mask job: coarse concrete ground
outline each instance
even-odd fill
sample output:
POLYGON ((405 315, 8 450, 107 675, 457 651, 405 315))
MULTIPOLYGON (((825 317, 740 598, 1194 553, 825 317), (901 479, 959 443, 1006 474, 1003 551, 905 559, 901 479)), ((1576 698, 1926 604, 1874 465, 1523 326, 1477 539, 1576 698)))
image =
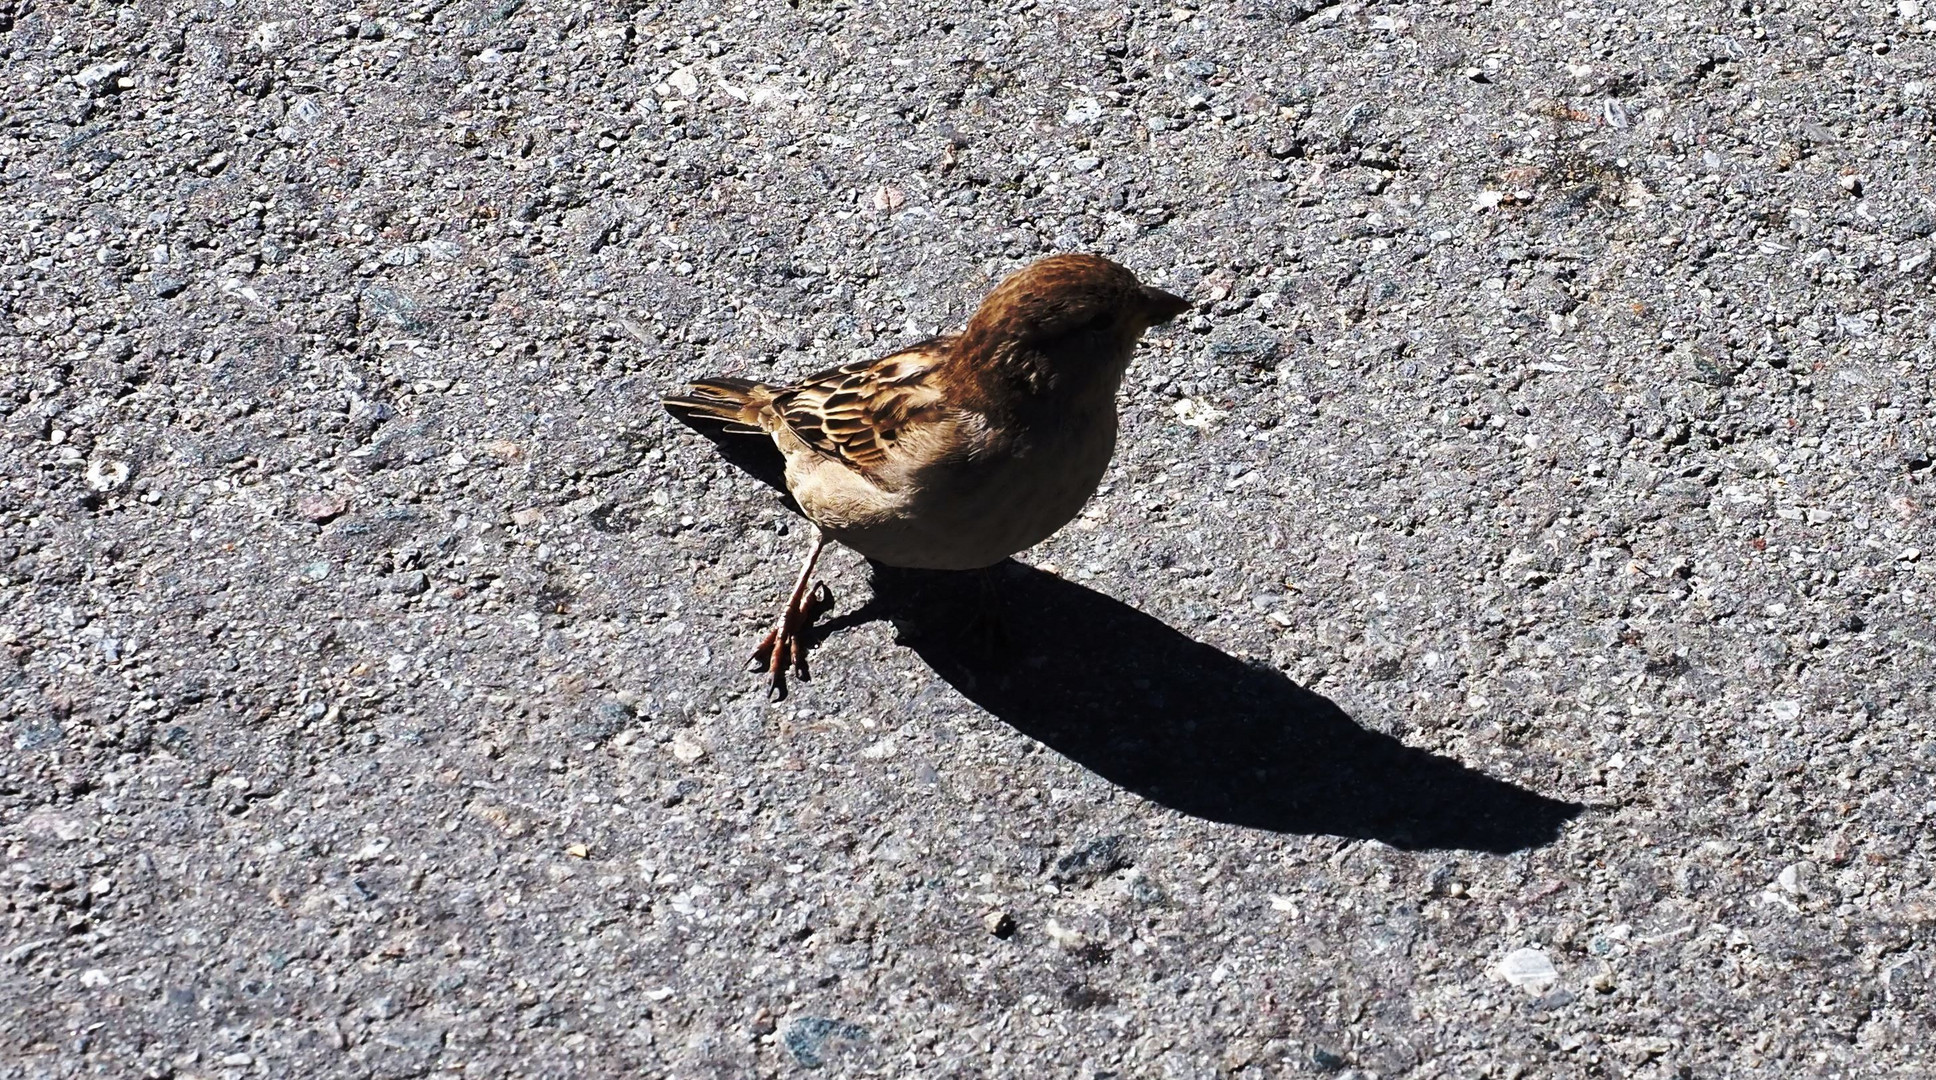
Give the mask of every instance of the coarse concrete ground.
POLYGON ((1902 3, 1005 3, 407 1, 312 11, 263 3, 0 4, 0 1077, 835 1076, 954 1077, 1918 1077, 1936 1074, 1936 633, 1932 520, 1936 9, 1902 3), (1002 573, 1009 640, 995 649, 950 631, 951 582, 871 577, 850 552, 822 564, 838 599, 812 680, 776 706, 742 668, 808 538, 776 497, 658 409, 657 396, 695 374, 799 375, 957 326, 1001 274, 1056 250, 1100 251, 1200 306, 1138 353, 1116 463, 1084 517, 1002 573))

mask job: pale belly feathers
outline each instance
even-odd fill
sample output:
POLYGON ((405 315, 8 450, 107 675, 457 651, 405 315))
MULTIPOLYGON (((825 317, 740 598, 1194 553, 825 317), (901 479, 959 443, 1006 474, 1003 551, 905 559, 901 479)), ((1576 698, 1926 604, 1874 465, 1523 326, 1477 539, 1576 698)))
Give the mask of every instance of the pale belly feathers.
POLYGON ((1118 424, 1112 395, 1102 407, 1071 417, 1025 447, 986 459, 929 466, 886 500, 880 487, 846 469, 807 459, 790 461, 788 482, 805 513, 833 539, 876 561, 896 567, 961 570, 990 566, 1046 539, 1073 519, 1095 492, 1113 453, 1118 424))

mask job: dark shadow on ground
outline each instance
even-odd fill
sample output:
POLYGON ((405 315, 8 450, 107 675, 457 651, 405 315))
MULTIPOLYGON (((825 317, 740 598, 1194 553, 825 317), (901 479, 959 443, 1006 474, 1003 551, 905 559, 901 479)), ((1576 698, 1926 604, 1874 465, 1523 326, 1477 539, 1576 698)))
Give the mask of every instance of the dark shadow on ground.
POLYGON ((734 429, 719 421, 705 417, 668 411, 674 419, 711 441, 723 458, 784 496, 788 506, 798 512, 784 482, 785 459, 770 437, 734 429))
POLYGON ((994 716, 1110 781, 1163 806, 1203 819, 1276 832, 1376 839, 1401 849, 1461 849, 1503 854, 1549 844, 1584 807, 1537 794, 1359 726, 1338 705, 1267 666, 1238 660, 1116 600, 1012 561, 981 574, 922 573, 874 567, 875 596, 862 609, 828 624, 826 631, 880 617, 891 617, 904 639, 941 677, 994 716), (975 613, 987 607, 983 593, 999 596, 996 640, 975 627, 975 613))

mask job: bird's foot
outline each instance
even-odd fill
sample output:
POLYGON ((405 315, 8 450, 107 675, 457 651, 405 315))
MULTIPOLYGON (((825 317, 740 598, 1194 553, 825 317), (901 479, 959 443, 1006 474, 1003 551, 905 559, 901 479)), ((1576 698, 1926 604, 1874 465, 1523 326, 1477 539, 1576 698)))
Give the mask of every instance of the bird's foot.
POLYGON ((834 605, 834 596, 824 583, 816 583, 797 604, 788 608, 778 625, 764 637, 751 658, 751 670, 767 672, 769 684, 769 701, 780 701, 786 697, 788 671, 805 682, 811 678, 807 660, 809 645, 807 636, 815 620, 834 605))

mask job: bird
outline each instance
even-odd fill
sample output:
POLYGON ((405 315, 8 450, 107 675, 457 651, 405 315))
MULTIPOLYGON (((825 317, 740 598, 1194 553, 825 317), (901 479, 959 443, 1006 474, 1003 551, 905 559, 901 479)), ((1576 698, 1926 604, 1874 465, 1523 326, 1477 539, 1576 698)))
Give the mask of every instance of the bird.
POLYGON ((772 384, 731 376, 695 379, 687 392, 662 399, 668 412, 703 432, 710 424, 722 445, 735 438, 768 439, 784 460, 784 486, 815 529, 813 542, 777 622, 752 654, 752 668, 765 671, 772 699, 785 698, 787 672, 808 679, 804 633, 833 600, 824 585, 809 588, 818 559, 830 540, 890 567, 963 571, 989 567, 1046 539, 1072 520, 1095 492, 1112 457, 1118 432, 1117 395, 1140 337, 1192 308, 1186 299, 1143 283, 1127 268, 1098 255, 1070 253, 1041 258, 1006 277, 988 294, 960 333, 929 338, 883 356, 827 369, 794 383, 772 384))

